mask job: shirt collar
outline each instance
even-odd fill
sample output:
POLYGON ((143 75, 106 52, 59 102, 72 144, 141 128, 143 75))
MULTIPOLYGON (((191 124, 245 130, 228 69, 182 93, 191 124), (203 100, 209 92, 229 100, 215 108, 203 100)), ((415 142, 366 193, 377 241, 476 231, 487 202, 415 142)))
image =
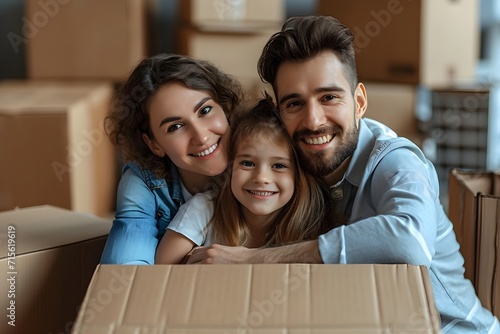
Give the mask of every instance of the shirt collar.
POLYGON ((340 182, 342 182, 345 178, 350 183, 357 187, 359 187, 361 183, 371 152, 375 139, 372 132, 371 132, 363 119, 361 119, 359 123, 360 125, 359 135, 357 147, 353 154, 353 155, 344 176, 340 182))

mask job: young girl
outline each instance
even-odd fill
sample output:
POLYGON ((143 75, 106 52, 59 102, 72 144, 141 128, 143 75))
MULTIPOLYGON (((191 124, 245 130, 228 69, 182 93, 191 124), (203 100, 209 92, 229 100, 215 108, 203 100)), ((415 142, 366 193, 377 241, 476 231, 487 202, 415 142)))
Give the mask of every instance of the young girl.
POLYGON ((180 263, 194 246, 207 245, 214 243, 233 246, 259 247, 281 245, 313 238, 326 231, 325 218, 331 207, 326 201, 328 197, 322 186, 300 168, 297 155, 290 139, 281 122, 271 99, 268 97, 259 101, 256 106, 248 110, 235 113, 231 119, 231 132, 228 156, 233 165, 228 168, 230 177, 220 178, 221 188, 216 186, 212 191, 197 194, 181 208, 169 226, 157 250, 155 263, 180 263))

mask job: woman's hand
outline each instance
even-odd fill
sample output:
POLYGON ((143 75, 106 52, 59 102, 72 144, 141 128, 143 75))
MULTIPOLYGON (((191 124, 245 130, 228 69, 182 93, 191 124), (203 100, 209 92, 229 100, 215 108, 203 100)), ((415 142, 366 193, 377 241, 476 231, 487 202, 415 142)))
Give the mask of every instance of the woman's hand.
POLYGON ((240 246, 239 247, 229 246, 223 246, 218 244, 214 244, 206 247, 195 247, 190 254, 187 264, 241 264, 252 263, 252 256, 255 250, 240 246))
POLYGON ((226 246, 216 244, 206 247, 198 247, 194 248, 190 257, 187 262, 189 264, 245 264, 268 263, 323 263, 322 259, 320 255, 317 240, 311 240, 279 247, 265 248, 253 248, 226 246))

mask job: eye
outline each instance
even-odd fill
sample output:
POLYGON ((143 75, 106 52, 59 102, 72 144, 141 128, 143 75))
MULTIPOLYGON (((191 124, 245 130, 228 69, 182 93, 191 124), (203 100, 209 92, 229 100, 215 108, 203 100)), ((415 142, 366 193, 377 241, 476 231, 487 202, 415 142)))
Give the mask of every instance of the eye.
POLYGON ((245 167, 253 167, 254 165, 255 164, 251 161, 247 160, 244 160, 240 162, 241 165, 245 167))
POLYGON ((291 101, 293 102, 289 102, 286 106, 286 108, 292 108, 300 106, 302 104, 298 101, 291 101))
POLYGON ((173 132, 181 128, 183 126, 179 123, 175 123, 171 125, 167 128, 167 132, 173 132))
POLYGON ((326 101, 331 101, 337 98, 337 96, 331 95, 325 95, 322 99, 322 101, 328 102, 326 101))
POLYGON ((206 106, 202 108, 199 112, 200 115, 205 115, 209 113, 211 113, 209 112, 213 109, 212 108, 211 106, 206 106))
POLYGON ((279 163, 277 163, 273 165, 272 168, 277 169, 283 169, 288 168, 285 164, 279 163))

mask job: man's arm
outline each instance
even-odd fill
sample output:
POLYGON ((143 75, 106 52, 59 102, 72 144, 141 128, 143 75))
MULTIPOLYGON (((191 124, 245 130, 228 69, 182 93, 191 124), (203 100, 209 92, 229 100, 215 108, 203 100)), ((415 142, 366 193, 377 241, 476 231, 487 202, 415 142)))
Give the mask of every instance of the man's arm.
POLYGON ((317 240, 311 240, 279 247, 252 249, 244 247, 238 247, 224 246, 216 244, 206 247, 199 247, 194 249, 187 263, 190 264, 245 264, 268 263, 323 263, 319 252, 317 240))

